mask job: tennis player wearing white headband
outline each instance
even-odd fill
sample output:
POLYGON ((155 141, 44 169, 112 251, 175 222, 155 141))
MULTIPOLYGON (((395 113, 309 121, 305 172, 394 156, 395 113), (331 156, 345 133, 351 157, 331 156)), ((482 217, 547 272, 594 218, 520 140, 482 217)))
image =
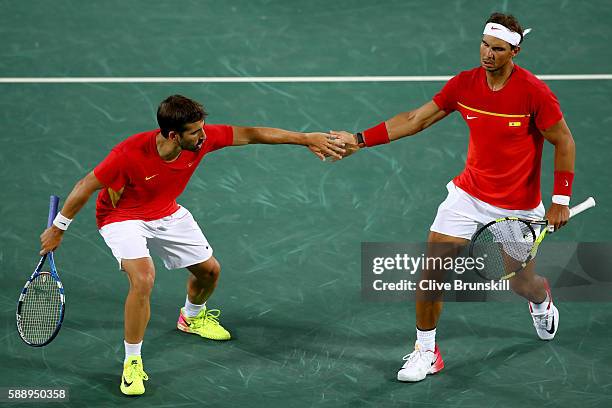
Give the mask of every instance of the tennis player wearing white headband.
MULTIPOLYGON (((360 133, 332 132, 354 146, 348 146, 348 153, 416 134, 457 110, 471 130, 465 169, 447 185, 448 197, 440 204, 428 237, 428 257, 441 258, 457 255, 468 244, 478 225, 487 223, 497 218, 512 216, 535 219, 544 217, 558 229, 568 221, 575 157, 574 141, 560 109, 557 99, 545 83, 512 61, 518 55, 525 32, 512 15, 494 13, 486 23, 480 47, 480 66, 454 76, 431 101, 412 111, 405 112, 360 133), (555 146, 553 197, 546 214, 540 191, 540 171, 544 138, 555 146)), ((416 313, 417 338, 414 351, 403 358, 407 360, 396 377, 401 381, 419 381, 443 368, 444 364, 436 342, 436 328, 443 306, 442 293, 426 294, 417 290, 416 313)), ((559 315, 546 280, 535 273, 532 266, 509 281, 513 291, 527 300, 538 338, 551 341, 558 330, 559 315)), ((423 269, 422 279, 444 279, 444 270, 423 269)))
POLYGON ((522 41, 524 36, 532 30, 529 28, 524 30, 520 33, 513 31, 501 24, 491 22, 486 24, 482 35, 488 35, 503 40, 507 42, 514 47, 518 47, 522 41))

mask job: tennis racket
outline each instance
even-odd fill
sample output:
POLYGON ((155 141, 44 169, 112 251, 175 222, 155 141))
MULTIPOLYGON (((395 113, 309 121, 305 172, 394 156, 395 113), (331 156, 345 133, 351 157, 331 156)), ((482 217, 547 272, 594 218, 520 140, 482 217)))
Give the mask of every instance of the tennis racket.
MULTIPOLYGON (((34 347, 40 347, 49 344, 57 335, 61 327, 65 311, 65 302, 64 289, 58 275, 54 260, 54 254, 52 250, 41 257, 36 268, 22 290, 18 302, 16 316, 17 330, 22 340, 27 344, 34 347), (47 258, 50 272, 42 270, 47 258)), ((51 195, 50 202, 47 228, 51 226, 58 211, 59 197, 51 195)))
MULTIPOLYGON (((554 225, 548 225, 548 220, 533 220, 514 217, 504 217, 491 222, 483 226, 474 234, 469 247, 469 256, 475 259, 480 259, 480 263, 476 263, 475 271, 485 280, 503 280, 511 278, 524 269, 537 254, 538 249, 548 232, 554 231, 554 225)), ((570 209, 570 218, 586 210, 595 206, 595 201, 592 196, 583 202, 570 209)))

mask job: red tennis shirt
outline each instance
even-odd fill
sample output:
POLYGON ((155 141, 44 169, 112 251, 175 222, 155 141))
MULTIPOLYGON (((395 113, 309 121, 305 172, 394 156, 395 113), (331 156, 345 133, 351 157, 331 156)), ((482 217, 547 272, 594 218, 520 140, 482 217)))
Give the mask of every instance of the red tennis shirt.
POLYGON ((223 125, 204 125, 206 138, 199 150, 195 152, 182 150, 178 158, 171 162, 165 162, 159 155, 156 144, 156 139, 159 129, 149 131, 133 135, 114 147, 109 154, 94 170, 94 174, 106 188, 99 192, 96 205, 96 219, 98 228, 110 223, 128 220, 142 220, 147 221, 159 219, 172 214, 179 208, 176 199, 184 190, 189 180, 205 154, 233 144, 233 131, 231 126, 223 125))
POLYGON ((515 65, 514 70, 505 86, 500 91, 492 91, 487 84, 485 70, 481 67, 462 72, 451 79, 433 99, 434 103, 441 109, 449 113, 456 110, 462 115, 470 130, 470 134, 467 158, 464 171, 452 180, 456 185, 473 196, 489 204, 506 209, 532 209, 538 206, 541 200, 540 183, 540 172, 543 142, 543 137, 540 131, 547 129, 562 119, 562 113, 557 99, 545 83, 523 68, 515 65))

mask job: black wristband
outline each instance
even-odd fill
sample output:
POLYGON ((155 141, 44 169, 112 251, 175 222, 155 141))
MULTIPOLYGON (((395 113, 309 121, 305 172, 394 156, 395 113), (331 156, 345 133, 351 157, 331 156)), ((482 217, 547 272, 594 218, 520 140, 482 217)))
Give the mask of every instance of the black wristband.
POLYGON ((365 141, 362 132, 357 132, 356 134, 355 132, 356 141, 357 139, 357 144, 360 145, 365 144, 365 141))

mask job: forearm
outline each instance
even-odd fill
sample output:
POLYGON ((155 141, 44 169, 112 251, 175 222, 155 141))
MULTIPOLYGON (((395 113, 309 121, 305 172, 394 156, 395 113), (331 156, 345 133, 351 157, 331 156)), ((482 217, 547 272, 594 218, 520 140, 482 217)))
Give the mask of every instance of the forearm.
MULTIPOLYGON (((558 204, 566 207, 569 203, 572 192, 572 185, 574 177, 575 153, 575 144, 571 132, 563 119, 550 128, 541 132, 550 143, 554 145, 555 152, 554 157, 554 174, 553 195, 552 200, 554 204, 558 204)), ((552 219, 555 218, 553 213, 552 219)))
POLYGON ((275 128, 259 127, 245 128, 249 135, 248 142, 250 144, 285 144, 308 145, 308 142, 306 134, 301 132, 296 132, 275 128))
POLYGON ((425 128, 425 124, 416 120, 416 111, 410 111, 398 114, 385 122, 386 127, 391 141, 405 137, 414 135, 421 131, 425 128))
POLYGON ((554 158, 554 178, 552 202, 545 216, 551 226, 556 230, 562 227, 566 224, 570 216, 569 206, 572 193, 572 185, 574 177, 575 153, 575 145, 571 133, 567 132, 564 136, 553 139, 555 151, 554 158))
POLYGON ((396 140, 407 136, 411 136, 429 127, 446 116, 448 114, 439 108, 433 101, 431 101, 414 110, 400 113, 388 120, 370 129, 363 131, 364 140, 366 146, 372 146, 396 140))
POLYGON ((95 191, 104 187, 96 177, 93 172, 91 172, 78 182, 76 184, 66 200, 64 205, 54 221, 54 223, 41 234, 41 247, 40 256, 48 252, 54 250, 60 245, 64 233, 70 224, 71 221, 86 203, 95 191))
POLYGON ((575 160, 575 144, 572 137, 567 137, 569 138, 564 138, 555 144, 554 165, 555 171, 561 171, 574 172, 575 160))
POLYGON ((76 215, 82 208, 87 202, 95 190, 93 191, 89 188, 87 188, 86 184, 85 179, 82 179, 78 182, 77 182, 73 189, 67 198, 60 212, 65 218, 73 219, 76 215))

